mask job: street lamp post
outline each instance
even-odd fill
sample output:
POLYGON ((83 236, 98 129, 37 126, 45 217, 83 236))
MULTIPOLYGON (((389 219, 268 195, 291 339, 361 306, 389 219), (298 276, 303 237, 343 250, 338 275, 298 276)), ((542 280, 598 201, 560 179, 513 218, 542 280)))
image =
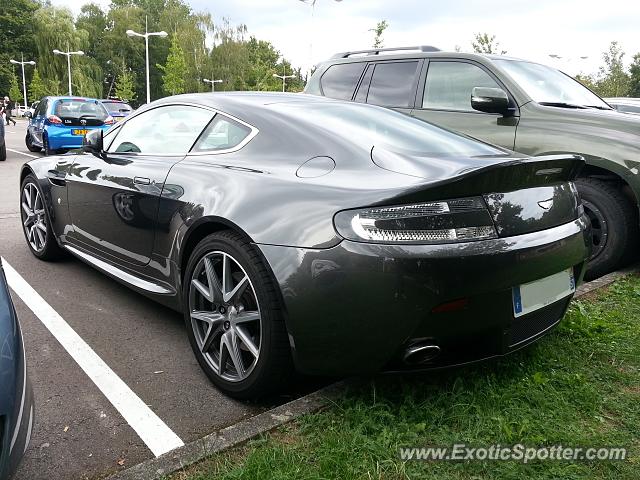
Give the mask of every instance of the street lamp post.
POLYGON ((27 100, 26 83, 24 67, 25 64, 31 65, 35 65, 37 63, 34 61, 24 61, 24 56, 22 53, 22 61, 17 61, 12 59, 11 58, 10 63, 15 64, 20 64, 22 69, 23 94, 24 98, 25 108, 25 112, 27 108, 27 100))
MULTIPOLYGON (((313 43, 315 30, 314 27, 314 21, 315 5, 318 0, 298 0, 301 2, 306 4, 311 5, 311 24, 310 33, 309 56, 309 65, 307 73, 307 82, 311 75, 313 64, 313 43)), ((336 2, 340 2, 343 0, 333 0, 336 2)))
POLYGON ((136 36, 145 38, 146 60, 146 81, 147 99, 147 103, 150 103, 150 85, 149 62, 149 37, 152 36, 167 37, 168 35, 165 31, 155 32, 148 32, 147 18, 145 18, 145 34, 138 33, 132 30, 127 30, 126 34, 130 37, 136 36))
POLYGON ((68 82, 69 96, 73 95, 72 94, 72 89, 71 68, 70 59, 72 55, 77 55, 81 56, 84 55, 84 52, 80 50, 78 51, 70 51, 64 52, 54 48, 53 53, 59 55, 64 55, 67 57, 68 69, 68 82))
POLYGON ((295 78, 295 75, 283 75, 273 74, 273 77, 280 78, 282 81, 282 91, 284 94, 285 90, 285 85, 286 79, 295 78))
POLYGON ((203 79, 203 82, 211 84, 211 91, 214 92, 215 90, 215 84, 217 83, 221 83, 224 81, 220 79, 213 80, 207 79, 205 79, 207 78, 203 79))

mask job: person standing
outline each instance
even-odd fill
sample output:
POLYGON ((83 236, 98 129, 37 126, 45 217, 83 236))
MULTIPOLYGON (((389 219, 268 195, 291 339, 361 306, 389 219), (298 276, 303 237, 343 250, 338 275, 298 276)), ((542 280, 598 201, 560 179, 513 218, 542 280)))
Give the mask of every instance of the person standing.
POLYGON ((12 109, 13 107, 13 103, 10 98, 11 97, 5 96, 4 100, 5 106, 5 111, 6 123, 7 127, 11 121, 15 127, 16 121, 11 118, 12 109))

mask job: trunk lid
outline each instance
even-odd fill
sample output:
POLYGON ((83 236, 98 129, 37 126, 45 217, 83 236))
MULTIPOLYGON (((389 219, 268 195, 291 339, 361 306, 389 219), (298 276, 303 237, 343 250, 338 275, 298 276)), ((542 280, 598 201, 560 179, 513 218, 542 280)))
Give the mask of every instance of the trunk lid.
POLYGON ((570 222, 578 218, 580 202, 576 189, 572 182, 578 175, 584 164, 582 157, 573 155, 561 155, 529 157, 519 155, 463 158, 440 158, 409 156, 373 148, 372 160, 379 167, 399 173, 425 179, 426 183, 422 182, 408 191, 393 199, 394 203, 416 203, 478 196, 484 199, 499 236, 506 237, 529 233, 550 228, 570 222))

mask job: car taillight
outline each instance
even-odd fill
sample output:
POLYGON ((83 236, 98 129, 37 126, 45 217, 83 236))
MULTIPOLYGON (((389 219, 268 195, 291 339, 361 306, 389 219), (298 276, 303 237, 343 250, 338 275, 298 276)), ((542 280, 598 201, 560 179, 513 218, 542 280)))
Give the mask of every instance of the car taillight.
POLYGON ((113 117, 109 116, 104 120, 104 124, 107 125, 113 125, 115 123, 115 119, 113 117))
POLYGON ((335 215, 334 221, 337 232, 343 237, 350 240, 378 243, 409 243, 432 244, 455 243, 498 238, 492 218, 483 199, 479 197, 466 198, 406 205, 342 211, 335 215))
POLYGON ((62 121, 58 116, 54 115, 49 115, 47 118, 48 122, 52 124, 62 124, 62 121))

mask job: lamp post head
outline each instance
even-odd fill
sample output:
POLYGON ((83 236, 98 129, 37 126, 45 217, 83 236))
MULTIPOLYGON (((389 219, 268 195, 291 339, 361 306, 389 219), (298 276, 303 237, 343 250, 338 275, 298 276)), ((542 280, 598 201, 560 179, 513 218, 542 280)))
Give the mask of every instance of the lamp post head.
POLYGON ((137 33, 130 29, 126 31, 127 36, 131 36, 130 37, 138 35, 137 33))
POLYGON ((61 50, 55 49, 53 51, 54 54, 63 54, 63 52, 59 51, 61 50))
POLYGON ((26 62, 30 65, 36 65, 36 62, 34 61, 33 61, 26 62))
POLYGON ((203 81, 207 83, 211 82, 211 80, 204 78, 203 81))
POLYGON ((14 64, 18 64, 21 62, 16 61, 12 59, 11 58, 10 63, 14 64))
POLYGON ((85 55, 84 51, 80 50, 76 52, 70 52, 74 54, 81 55, 79 56, 85 55))
POLYGON ((280 76, 274 73, 274 74, 271 75, 274 77, 280 78, 280 76))
POLYGON ((159 31, 161 32, 157 32, 157 34, 158 36, 163 37, 163 38, 168 36, 168 33, 164 31, 159 31))

